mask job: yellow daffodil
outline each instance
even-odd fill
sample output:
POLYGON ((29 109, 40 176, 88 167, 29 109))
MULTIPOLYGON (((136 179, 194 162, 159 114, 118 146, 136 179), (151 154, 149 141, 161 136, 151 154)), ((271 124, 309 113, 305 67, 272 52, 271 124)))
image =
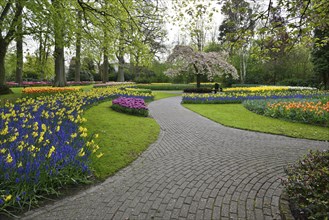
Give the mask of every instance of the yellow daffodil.
POLYGON ((12 195, 8 195, 4 198, 5 202, 11 201, 10 200, 12 199, 12 195))
POLYGON ((10 153, 9 152, 6 158, 6 162, 8 163, 12 163, 13 161, 13 159, 10 153))

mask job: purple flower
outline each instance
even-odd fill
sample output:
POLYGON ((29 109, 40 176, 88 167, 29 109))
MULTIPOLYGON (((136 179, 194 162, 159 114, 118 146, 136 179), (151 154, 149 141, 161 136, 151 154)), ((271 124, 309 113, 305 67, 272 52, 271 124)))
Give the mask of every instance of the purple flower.
POLYGON ((134 109, 141 109, 148 110, 148 109, 143 99, 139 98, 127 97, 120 97, 118 98, 113 100, 112 103, 112 104, 117 105, 119 105, 123 107, 134 109))

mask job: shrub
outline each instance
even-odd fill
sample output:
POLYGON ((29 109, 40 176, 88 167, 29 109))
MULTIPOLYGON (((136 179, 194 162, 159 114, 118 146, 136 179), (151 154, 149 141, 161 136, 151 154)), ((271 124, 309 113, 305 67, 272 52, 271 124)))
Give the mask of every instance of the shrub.
POLYGON ((183 90, 185 94, 186 93, 211 93, 212 91, 212 89, 210 88, 187 88, 183 90))
POLYGON ((328 219, 329 213, 329 151, 310 151, 310 153, 302 158, 297 163, 286 168, 287 179, 282 181, 285 187, 290 201, 292 212, 296 219, 328 219))
POLYGON ((148 109, 143 99, 139 98, 128 97, 120 97, 118 98, 113 100, 111 108, 116 111, 133 115, 148 117, 148 109))

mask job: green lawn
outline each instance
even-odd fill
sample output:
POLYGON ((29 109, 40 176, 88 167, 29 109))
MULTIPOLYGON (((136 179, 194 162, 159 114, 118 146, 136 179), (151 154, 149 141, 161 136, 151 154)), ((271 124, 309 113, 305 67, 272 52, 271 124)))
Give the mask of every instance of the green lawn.
POLYGON ((154 96, 154 100, 157 100, 170 97, 179 96, 182 94, 178 93, 172 93, 163 91, 159 92, 161 91, 152 91, 152 93, 153 93, 155 97, 154 96))
POLYGON ((139 117, 116 112, 110 108, 112 102, 108 101, 93 107, 85 112, 84 117, 88 120, 85 124, 90 134, 96 133, 99 134, 98 143, 100 147, 99 151, 105 154, 100 158, 93 157, 93 162, 92 166, 95 170, 95 174, 98 178, 103 179, 113 174, 120 169, 126 166, 134 160, 151 144, 156 141, 160 130, 159 126, 153 118, 139 117))
MULTIPOLYGON (((99 158, 93 157, 93 167, 97 178, 104 179, 130 164, 134 160, 151 144, 157 140, 160 131, 160 127, 153 118, 133 116, 116 112, 110 108, 111 104, 111 100, 110 102, 105 102, 93 107, 85 112, 84 117, 88 120, 85 124, 90 134, 97 133, 99 134, 98 143, 100 147, 99 151, 104 153, 103 157, 99 158)), ((163 92, 152 92, 155 96, 155 100, 179 95, 180 94, 175 94, 163 92)))
POLYGON ((317 126, 291 122, 281 120, 259 115, 248 110, 243 107, 242 104, 184 104, 183 106, 195 112, 223 125, 231 127, 267 133, 278 134, 292 137, 309 139, 320 140, 329 140, 329 129, 324 127, 317 126))

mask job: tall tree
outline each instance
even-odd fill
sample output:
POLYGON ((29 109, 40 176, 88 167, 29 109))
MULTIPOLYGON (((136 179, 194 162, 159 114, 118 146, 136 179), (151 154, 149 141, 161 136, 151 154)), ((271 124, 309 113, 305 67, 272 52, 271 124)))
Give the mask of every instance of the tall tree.
POLYGON ((16 32, 19 18, 22 16, 23 9, 24 5, 23 6, 23 1, 19 2, 21 4, 18 4, 18 0, 17 0, 15 5, 12 1, 7 2, 1 1, 0 6, 0 86, 6 85, 5 84, 6 80, 5 73, 6 75, 5 68, 5 58, 9 44, 15 37, 16 32))
MULTIPOLYGON (((16 37, 16 54, 17 58, 16 69, 16 73, 15 82, 19 84, 17 85, 22 85, 23 66, 23 20, 21 15, 18 19, 17 23, 16 32, 17 32, 16 37)), ((22 4, 21 6, 19 2, 16 2, 17 6, 16 7, 20 10, 22 10, 22 4)))
POLYGON ((120 30, 120 36, 118 42, 118 46, 116 56, 118 60, 118 74, 117 81, 120 82, 124 82, 125 78, 124 77, 124 69, 125 61, 124 57, 125 53, 125 48, 124 43, 125 45, 124 34, 123 28, 121 25, 120 30))
POLYGON ((59 86, 61 87, 66 85, 65 69, 64 60, 64 30, 65 24, 64 26, 65 21, 63 15, 63 11, 65 10, 60 0, 51 0, 54 11, 53 15, 53 19, 55 44, 54 52, 55 64, 55 77, 54 86, 59 86))
POLYGON ((77 23, 76 38, 76 55, 75 59, 76 63, 75 70, 75 81, 78 82, 80 81, 81 62, 81 42, 82 20, 82 11, 78 10, 77 15, 77 20, 76 18, 77 23))
POLYGON ((277 83, 278 79, 282 73, 280 68, 283 64, 284 59, 282 59, 285 55, 288 48, 292 42, 289 38, 289 34, 287 28, 287 23, 286 19, 282 15, 282 11, 280 7, 271 7, 269 18, 269 23, 270 29, 264 32, 263 37, 261 40, 261 47, 263 48, 264 54, 271 58, 267 61, 270 66, 274 67, 269 69, 272 74, 272 82, 274 85, 277 83))
POLYGON ((314 69, 315 73, 319 76, 321 82, 322 82, 324 89, 329 89, 329 43, 327 42, 325 43, 321 42, 321 39, 329 38, 329 28, 325 29, 316 29, 314 33, 314 38, 318 39, 314 46, 312 54, 312 60, 314 65, 314 69))
POLYGON ((228 0, 223 3, 221 11, 225 15, 225 19, 219 27, 219 36, 218 38, 222 45, 227 45, 230 54, 238 54, 240 63, 240 79, 243 84, 247 74, 246 70, 247 68, 247 61, 249 54, 248 52, 250 47, 251 36, 254 30, 255 26, 255 22, 253 16, 253 11, 249 3, 243 0, 228 0))

